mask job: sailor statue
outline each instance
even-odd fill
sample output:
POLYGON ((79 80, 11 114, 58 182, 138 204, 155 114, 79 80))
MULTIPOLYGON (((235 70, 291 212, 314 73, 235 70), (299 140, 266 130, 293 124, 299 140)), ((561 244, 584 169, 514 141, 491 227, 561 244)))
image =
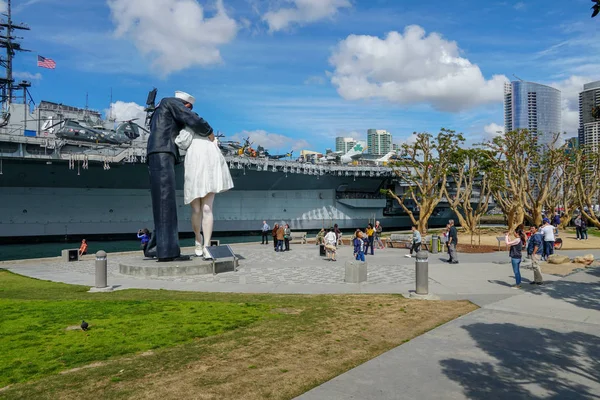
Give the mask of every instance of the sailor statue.
POLYGON ((154 232, 145 252, 145 257, 156 257, 160 261, 173 261, 181 258, 178 236, 178 223, 176 197, 175 165, 181 162, 178 148, 175 143, 175 139, 184 127, 200 137, 206 138, 210 142, 214 141, 213 129, 205 120, 192 111, 193 105, 195 101, 194 97, 184 92, 176 91, 174 97, 163 98, 154 111, 150 124, 150 133, 147 145, 147 151, 154 222, 154 232))

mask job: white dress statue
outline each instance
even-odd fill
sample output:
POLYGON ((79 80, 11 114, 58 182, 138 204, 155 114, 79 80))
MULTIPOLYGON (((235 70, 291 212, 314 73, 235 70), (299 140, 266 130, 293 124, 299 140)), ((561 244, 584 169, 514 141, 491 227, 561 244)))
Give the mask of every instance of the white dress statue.
POLYGON ((206 259, 211 258, 206 248, 210 244, 213 228, 213 205, 215 194, 223 192, 234 187, 229 168, 216 140, 212 141, 207 137, 203 137, 194 134, 189 130, 183 129, 175 140, 178 147, 187 151, 185 156, 184 167, 184 202, 192 207, 192 226, 195 233, 195 254, 206 259), (201 230, 204 238, 203 244, 201 230))

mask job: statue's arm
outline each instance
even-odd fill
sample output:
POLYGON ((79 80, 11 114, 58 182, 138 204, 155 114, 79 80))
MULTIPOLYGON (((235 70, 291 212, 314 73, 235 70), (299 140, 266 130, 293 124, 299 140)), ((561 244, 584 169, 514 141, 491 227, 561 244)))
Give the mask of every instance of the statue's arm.
POLYGON ((205 137, 210 136, 213 132, 213 128, 202 118, 184 106, 183 103, 175 103, 173 106, 173 113, 174 119, 178 122, 191 129, 195 133, 201 136, 205 137))

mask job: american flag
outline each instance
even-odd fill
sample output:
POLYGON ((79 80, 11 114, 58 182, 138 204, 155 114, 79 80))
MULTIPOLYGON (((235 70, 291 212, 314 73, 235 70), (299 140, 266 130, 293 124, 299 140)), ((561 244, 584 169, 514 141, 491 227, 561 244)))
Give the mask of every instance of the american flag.
POLYGON ((37 64, 38 67, 46 68, 51 69, 55 69, 56 65, 55 61, 49 58, 41 57, 43 56, 38 55, 37 64))

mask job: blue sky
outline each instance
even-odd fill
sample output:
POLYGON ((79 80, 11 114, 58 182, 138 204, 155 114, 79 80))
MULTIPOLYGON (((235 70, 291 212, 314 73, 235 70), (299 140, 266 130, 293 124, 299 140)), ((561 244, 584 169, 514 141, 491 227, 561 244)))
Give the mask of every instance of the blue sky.
POLYGON ((590 0, 550 1, 493 1, 459 0, 450 1, 384 0, 219 0, 13 0, 13 20, 27 23, 33 30, 24 33, 23 46, 33 52, 19 55, 14 66, 19 76, 33 81, 32 94, 36 101, 47 100, 83 107, 88 92, 90 108, 102 110, 109 108, 111 87, 117 115, 126 119, 140 111, 131 103, 144 104, 148 90, 158 87, 159 97, 170 96, 176 90, 188 91, 197 97, 195 110, 229 138, 251 135, 255 142, 273 150, 334 147, 335 135, 365 138, 367 128, 388 129, 397 143, 407 139, 414 130, 435 133, 442 127, 464 132, 472 143, 488 136, 503 126, 502 85, 515 74, 524 80, 554 85, 563 92, 563 130, 575 136, 577 124, 577 94, 585 82, 600 79, 600 19, 591 20, 590 0), (35 67, 37 53, 58 62, 55 71, 35 67))

